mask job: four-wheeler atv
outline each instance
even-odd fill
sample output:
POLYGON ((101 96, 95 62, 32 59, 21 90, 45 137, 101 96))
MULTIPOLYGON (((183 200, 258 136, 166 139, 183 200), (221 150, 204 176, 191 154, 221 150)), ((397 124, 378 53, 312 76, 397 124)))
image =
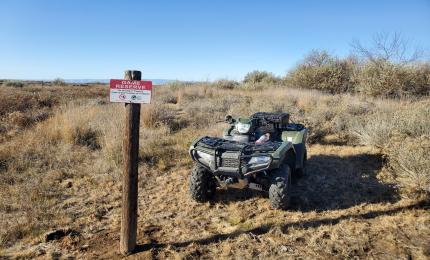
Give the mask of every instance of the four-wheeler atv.
POLYGON ((286 209, 289 204, 290 184, 305 172, 307 153, 305 144, 308 130, 301 124, 289 123, 289 113, 272 113, 258 112, 247 118, 241 118, 235 119, 230 116, 226 116, 226 121, 231 126, 224 131, 223 138, 211 137, 206 136, 197 138, 190 146, 189 152, 195 164, 190 177, 190 187, 191 196, 197 201, 202 202, 210 200, 214 197, 217 188, 246 188, 268 192, 272 207, 279 209, 286 209))

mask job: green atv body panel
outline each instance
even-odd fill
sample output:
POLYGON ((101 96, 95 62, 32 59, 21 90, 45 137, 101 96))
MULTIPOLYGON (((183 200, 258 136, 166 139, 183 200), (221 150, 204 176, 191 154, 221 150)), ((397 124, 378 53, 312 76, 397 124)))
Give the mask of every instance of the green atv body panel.
POLYGON ((303 129, 300 131, 283 131, 282 134, 282 140, 285 142, 291 142, 294 144, 305 143, 306 141, 308 131, 307 129, 303 129))
POLYGON ((305 128, 299 131, 283 131, 282 133, 282 137, 281 137, 284 142, 290 142, 293 144, 295 152, 296 152, 296 169, 304 168, 303 167, 303 166, 307 157, 306 143, 308 131, 309 130, 305 128))

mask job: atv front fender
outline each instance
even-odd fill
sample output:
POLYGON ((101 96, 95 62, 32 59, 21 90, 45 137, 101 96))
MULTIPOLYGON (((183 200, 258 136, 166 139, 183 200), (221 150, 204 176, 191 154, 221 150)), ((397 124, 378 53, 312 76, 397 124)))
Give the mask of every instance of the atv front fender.
POLYGON ((288 151, 292 150, 294 153, 295 154, 296 154, 295 149, 293 143, 289 142, 283 142, 283 143, 272 155, 273 160, 271 168, 279 168, 281 164, 286 158, 288 151))
POLYGON ((303 128, 302 130, 298 131, 283 131, 282 134, 282 140, 285 142, 292 142, 294 146, 294 148, 296 155, 296 164, 295 169, 299 169, 303 168, 305 155, 306 153, 306 147, 305 143, 307 138, 308 130, 307 128, 303 128))

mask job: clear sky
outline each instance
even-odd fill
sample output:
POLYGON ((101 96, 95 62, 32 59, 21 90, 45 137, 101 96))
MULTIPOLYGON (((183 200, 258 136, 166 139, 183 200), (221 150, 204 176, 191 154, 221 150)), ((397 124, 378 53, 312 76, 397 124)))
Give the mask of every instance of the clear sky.
POLYGON ((142 69, 144 78, 155 78, 189 80, 212 80, 220 78, 241 79, 246 72, 256 69, 271 71, 277 75, 283 75, 312 49, 326 49, 336 55, 349 55, 351 42, 355 37, 364 43, 369 42, 373 34, 380 32, 399 32, 413 44, 430 49, 430 0, 378 1, 362 0, 358 1, 233 1, 208 1, 167 1, 51 0, 1 0, 0 5, 0 78, 31 79, 47 79, 59 77, 66 79, 88 78, 97 79, 121 78, 125 69, 142 69))

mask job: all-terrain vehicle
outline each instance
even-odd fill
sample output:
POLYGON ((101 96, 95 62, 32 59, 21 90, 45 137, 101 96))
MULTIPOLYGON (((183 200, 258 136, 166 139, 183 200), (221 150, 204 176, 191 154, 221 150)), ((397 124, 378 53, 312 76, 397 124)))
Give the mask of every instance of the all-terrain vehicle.
POLYGON ((289 113, 274 113, 258 112, 247 118, 234 118, 227 115, 225 120, 230 126, 225 130, 222 138, 203 136, 194 140, 189 149, 190 155, 195 163, 191 173, 189 187, 192 198, 199 202, 204 202, 210 200, 214 197, 217 188, 235 188, 242 189, 246 188, 268 192, 269 198, 273 207, 279 209, 286 209, 289 205, 290 189, 291 183, 304 174, 306 165, 307 153, 305 144, 308 130, 303 124, 289 123, 289 113))

